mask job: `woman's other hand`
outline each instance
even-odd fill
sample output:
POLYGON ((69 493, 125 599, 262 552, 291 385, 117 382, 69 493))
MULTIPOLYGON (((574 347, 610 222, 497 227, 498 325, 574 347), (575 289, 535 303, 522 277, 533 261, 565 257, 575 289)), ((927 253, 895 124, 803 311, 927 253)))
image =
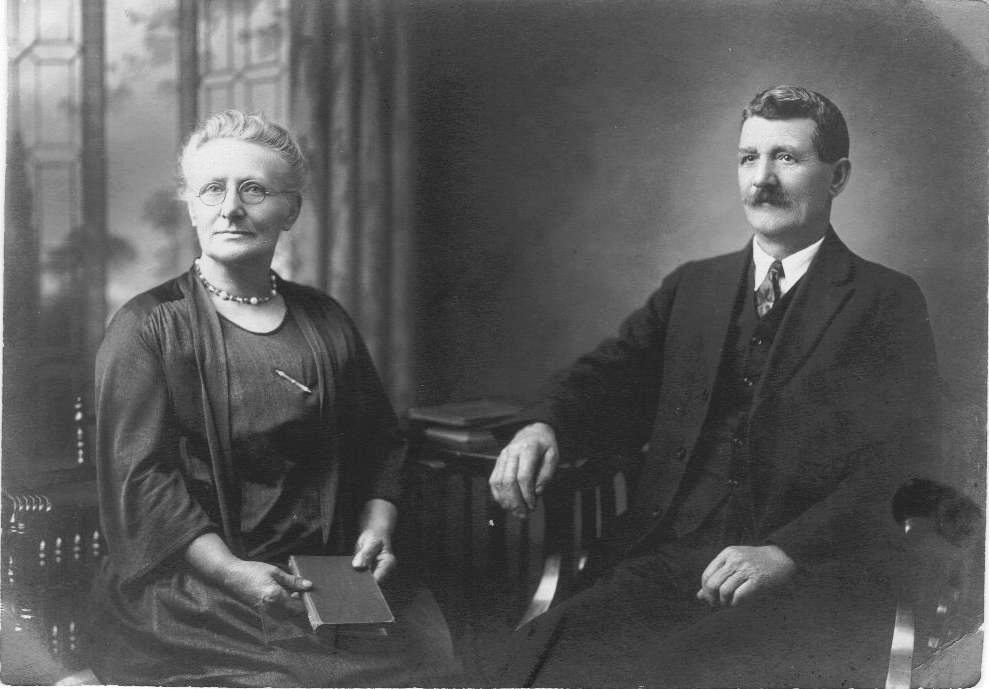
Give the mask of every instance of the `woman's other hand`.
POLYGON ((397 508, 390 502, 379 499, 371 499, 366 505, 361 521, 362 529, 355 546, 355 554, 352 564, 355 569, 365 569, 370 568, 375 579, 380 582, 391 573, 397 565, 397 559, 391 549, 391 538, 397 519, 397 508))
POLYGON ((352 563, 354 568, 359 569, 371 568, 374 578, 379 581, 383 580, 397 565, 397 560, 391 549, 390 536, 379 534, 371 530, 365 530, 360 534, 355 548, 356 552, 352 563))

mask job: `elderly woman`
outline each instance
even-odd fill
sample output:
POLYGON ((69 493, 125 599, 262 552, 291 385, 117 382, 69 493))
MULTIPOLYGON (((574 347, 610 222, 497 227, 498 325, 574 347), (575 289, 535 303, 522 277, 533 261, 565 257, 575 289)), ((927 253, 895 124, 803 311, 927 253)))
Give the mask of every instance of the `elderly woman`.
POLYGON ((278 686, 420 684, 450 658, 443 620, 431 598, 401 588, 385 591, 396 610, 396 631, 383 641, 326 644, 310 631, 298 594, 312 585, 284 568, 289 554, 353 554, 354 568, 370 568, 380 581, 397 565, 391 548, 404 454, 396 420, 359 333, 338 303, 319 291, 280 279, 270 268, 277 242, 298 217, 307 173, 304 156, 290 133, 260 116, 228 111, 210 117, 190 138, 181 155, 182 193, 202 251, 190 271, 130 300, 112 319, 96 361, 99 502, 110 553, 96 579, 97 677, 112 684, 278 686))

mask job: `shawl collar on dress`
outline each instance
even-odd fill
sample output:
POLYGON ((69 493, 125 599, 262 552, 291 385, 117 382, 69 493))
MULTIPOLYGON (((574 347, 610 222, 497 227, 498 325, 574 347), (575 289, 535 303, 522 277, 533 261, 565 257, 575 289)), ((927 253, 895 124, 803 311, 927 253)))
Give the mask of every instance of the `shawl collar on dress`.
MULTIPOLYGON (((187 307, 197 368, 202 392, 203 416, 224 539, 234 554, 244 557, 240 526, 241 494, 232 459, 231 444, 229 374, 225 348, 219 317, 208 294, 190 269, 179 282, 187 307)), ((323 329, 334 341, 329 346, 315 323, 326 320, 317 312, 318 306, 300 297, 290 284, 279 279, 284 298, 313 354, 316 364, 320 414, 327 426, 330 437, 336 437, 333 411, 336 407, 334 381, 339 368, 336 347, 345 352, 347 344, 343 335, 333 328, 323 329)), ((319 487, 323 541, 329 540, 339 481, 338 453, 335 448, 319 487)))

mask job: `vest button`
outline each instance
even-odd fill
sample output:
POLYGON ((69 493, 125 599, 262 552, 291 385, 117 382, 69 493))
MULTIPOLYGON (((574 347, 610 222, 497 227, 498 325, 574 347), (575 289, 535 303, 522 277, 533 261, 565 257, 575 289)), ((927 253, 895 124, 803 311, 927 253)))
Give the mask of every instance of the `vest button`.
POLYGON ((682 446, 677 449, 676 453, 676 457, 677 461, 684 461, 686 454, 686 449, 682 446))
POLYGON ((746 376, 747 377, 743 378, 743 383, 748 387, 752 387, 754 384, 754 379, 750 377, 746 376))
POLYGON ((661 507, 657 505, 653 509, 651 514, 652 518, 658 518, 662 512, 661 507))
POLYGON ((754 345, 759 346, 763 345, 765 341, 763 337, 756 336, 751 339, 751 343, 754 345))
POLYGON ((733 446, 738 447, 742 447, 744 444, 744 439, 740 437, 736 436, 737 437, 733 437, 731 441, 733 446))
POLYGON ((729 479, 727 480, 727 484, 731 489, 737 488, 740 484, 738 480, 734 479, 729 479))

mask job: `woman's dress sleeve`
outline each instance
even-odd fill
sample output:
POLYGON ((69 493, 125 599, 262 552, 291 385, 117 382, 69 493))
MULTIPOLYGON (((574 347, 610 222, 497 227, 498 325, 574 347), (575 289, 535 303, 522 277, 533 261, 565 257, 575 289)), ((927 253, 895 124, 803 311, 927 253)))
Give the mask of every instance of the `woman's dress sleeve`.
POLYGON ((403 475, 406 456, 406 445, 395 414, 363 339, 350 319, 342 313, 345 327, 349 332, 348 345, 342 371, 340 427, 345 443, 343 458, 348 465, 345 474, 349 479, 349 489, 355 491, 356 507, 371 499, 378 498, 398 504, 403 490, 403 475))
POLYGON ((96 361, 97 469, 101 517, 114 567, 125 583, 137 579, 183 551, 186 545, 202 533, 219 530, 199 504, 189 493, 181 467, 180 454, 180 435, 168 389, 160 334, 156 328, 152 313, 129 305, 116 315, 108 328, 96 361))

